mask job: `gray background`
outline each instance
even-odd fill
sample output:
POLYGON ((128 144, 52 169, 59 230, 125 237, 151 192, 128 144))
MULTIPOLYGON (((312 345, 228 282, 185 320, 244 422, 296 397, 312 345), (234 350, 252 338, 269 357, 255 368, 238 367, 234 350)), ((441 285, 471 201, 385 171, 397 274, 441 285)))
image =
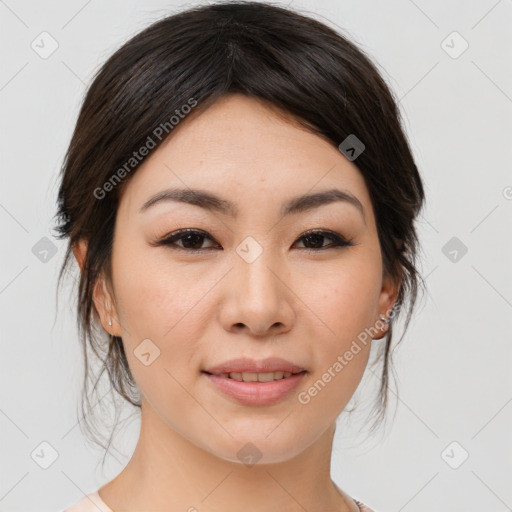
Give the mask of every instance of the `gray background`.
MULTIPOLYGON (((358 1, 293 1, 293 6, 308 11, 335 28, 340 27, 378 62, 386 79, 397 95, 412 147, 426 185, 427 207, 417 223, 423 247, 421 267, 429 289, 395 358, 399 389, 395 420, 374 437, 361 435, 363 415, 353 414, 350 423, 340 416, 332 461, 333 479, 346 491, 379 511, 512 511, 512 388, 511 384, 512 242, 511 230, 512 206, 511 140, 512 108, 511 33, 512 1, 358 1), (464 39, 470 45, 461 55, 464 39)), ((103 453, 87 446, 77 424, 77 403, 81 386, 82 362, 74 319, 74 304, 66 299, 69 286, 63 290, 57 311, 55 300, 56 277, 65 251, 65 243, 54 240, 50 231, 57 190, 57 175, 70 139, 82 97, 93 73, 124 40, 171 10, 184 8, 192 3, 115 1, 54 0, 42 3, 0 0, 2 74, 0 80, 2 183, 0 190, 0 219, 2 238, 0 281, 1 334, 0 411, 0 511, 56 511, 75 502, 115 476, 129 460, 139 430, 136 416, 128 420, 104 473, 98 465, 103 453), (57 51, 44 59, 30 46, 45 30, 58 42, 57 51), (59 456, 46 470, 30 455, 47 441, 59 456), (56 248, 44 255, 45 245, 56 248)), ((372 399, 377 379, 368 371, 357 393, 366 402, 372 399)), ((46 458, 52 449, 42 446, 46 458)))

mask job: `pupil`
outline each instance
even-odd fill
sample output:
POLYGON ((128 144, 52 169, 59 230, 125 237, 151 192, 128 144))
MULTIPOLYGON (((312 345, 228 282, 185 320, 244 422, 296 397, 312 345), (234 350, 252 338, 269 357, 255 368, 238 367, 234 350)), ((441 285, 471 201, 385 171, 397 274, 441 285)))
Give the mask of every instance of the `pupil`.
POLYGON ((323 239, 323 236, 318 234, 314 234, 310 235, 307 235, 306 240, 310 240, 313 239, 313 244, 315 247, 320 246, 318 247, 322 247, 321 239, 323 239), (318 243, 315 244, 315 238, 318 243))
POLYGON ((190 245, 194 246, 191 248, 200 248, 202 244, 197 241, 199 240, 200 242, 203 237, 202 235, 192 234, 188 234, 190 235, 186 235, 182 240, 185 248, 189 248, 191 247, 187 247, 187 243, 192 239, 192 240, 196 239, 196 243, 191 242, 193 243, 190 245), (199 245, 199 247, 196 246, 199 245))

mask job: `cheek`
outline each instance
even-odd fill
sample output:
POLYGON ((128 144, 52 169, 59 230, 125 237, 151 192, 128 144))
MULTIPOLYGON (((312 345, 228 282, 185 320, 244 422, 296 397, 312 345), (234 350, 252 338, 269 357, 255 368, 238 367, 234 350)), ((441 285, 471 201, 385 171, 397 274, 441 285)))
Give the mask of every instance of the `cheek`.
POLYGON ((155 258, 156 253, 161 251, 152 248, 141 250, 139 254, 133 252, 116 259, 114 267, 117 297, 126 330, 146 336, 145 332, 150 333, 163 343, 171 343, 174 334, 190 322, 189 318, 195 315, 194 309, 201 298, 213 284, 207 280, 199 279, 192 271, 191 267, 187 269, 175 264, 171 264, 163 257, 155 258))
POLYGON ((143 261, 133 255, 117 259, 115 268, 116 296, 118 300, 123 331, 123 342, 129 366, 135 380, 146 400, 158 411, 186 410, 192 406, 190 397, 182 386, 189 388, 189 381, 195 377, 191 372, 197 348, 196 340, 201 340, 206 323, 199 315, 202 308, 196 306, 203 295, 207 293, 208 287, 200 281, 192 279, 189 273, 180 272, 158 262, 143 261))
POLYGON ((313 315, 320 320, 315 343, 316 370, 307 385, 307 392, 317 407, 340 412, 346 405, 360 382, 368 361, 372 339, 365 330, 372 326, 376 320, 375 316, 381 285, 381 266, 371 254, 365 258, 355 258, 325 273, 316 275, 314 288, 310 282, 309 295, 304 288, 303 294, 308 297, 307 304, 313 315))
POLYGON ((335 268, 315 274, 315 286, 311 286, 302 293, 308 298, 306 302, 311 310, 325 325, 326 334, 325 339, 337 346, 346 342, 357 336, 360 332, 374 323, 382 283, 381 278, 382 269, 378 261, 370 255, 363 257, 359 254, 358 256, 346 261, 344 265, 339 265, 335 268))
MULTIPOLYGON (((197 377, 190 370, 197 367, 198 343, 207 337, 206 331, 214 313, 208 306, 212 289, 226 270, 220 269, 208 273, 197 264, 181 265, 171 261, 164 251, 152 248, 141 250, 139 254, 133 251, 126 253, 119 251, 120 256, 114 262, 114 277, 124 335, 123 339, 129 364, 134 377, 142 392, 149 396, 159 396, 165 403, 171 399, 175 405, 185 406, 187 398, 178 382, 186 386, 197 377), (157 348, 158 357, 146 368, 137 357, 141 341, 150 339, 157 348), (186 401, 182 404, 181 397, 186 401)), ((151 353, 152 345, 146 342, 151 353)), ((152 403, 159 403, 156 397, 152 403)))

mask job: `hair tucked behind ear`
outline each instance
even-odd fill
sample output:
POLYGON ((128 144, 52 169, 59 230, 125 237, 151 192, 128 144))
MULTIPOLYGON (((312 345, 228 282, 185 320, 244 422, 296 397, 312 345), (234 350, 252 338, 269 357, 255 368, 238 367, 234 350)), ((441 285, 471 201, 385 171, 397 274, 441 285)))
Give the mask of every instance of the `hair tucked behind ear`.
MULTIPOLYGON (((128 366, 121 338, 109 338, 100 327, 92 298, 94 286, 101 275, 111 284, 112 240, 118 204, 124 186, 137 171, 137 164, 114 189, 100 198, 98 192, 160 125, 165 125, 184 106, 196 102, 195 111, 210 105, 223 95, 236 92, 260 99, 297 118, 303 126, 331 141, 336 147, 350 135, 355 134, 366 147, 354 162, 364 178, 374 209, 385 272, 401 281, 397 300, 401 307, 398 315, 407 314, 402 339, 411 317, 421 280, 416 265, 418 242, 414 222, 424 202, 423 185, 402 127, 397 102, 371 60, 346 37, 311 17, 268 3, 228 1, 196 7, 161 19, 131 38, 108 59, 95 76, 85 96, 63 165, 58 200, 58 237, 70 240, 59 278, 59 285, 70 260, 71 249, 80 239, 89 243, 78 288, 78 321, 85 360, 84 388, 82 406, 86 424, 92 432, 97 408, 89 391, 88 347, 99 357, 102 366, 93 388, 105 371, 112 388, 133 406, 140 407, 140 396, 128 366)), ((374 426, 384 417, 392 349, 393 318, 383 344, 381 385, 374 416, 374 426)), ((155 143, 157 148, 173 131, 169 131, 155 143)))

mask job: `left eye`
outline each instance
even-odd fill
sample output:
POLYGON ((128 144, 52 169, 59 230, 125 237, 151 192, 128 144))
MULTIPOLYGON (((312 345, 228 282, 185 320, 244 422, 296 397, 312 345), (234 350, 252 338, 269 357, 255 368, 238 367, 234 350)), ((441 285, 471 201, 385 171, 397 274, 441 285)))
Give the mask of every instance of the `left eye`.
POLYGON ((356 245, 351 241, 346 239, 342 236, 336 233, 328 231, 311 231, 301 236, 298 240, 309 240, 309 243, 317 247, 309 248, 306 249, 313 250, 319 250, 317 245, 320 245, 320 250, 328 248, 343 247, 351 246, 356 245), (323 246, 320 240, 327 238, 334 242, 329 245, 323 246))
MULTIPOLYGON (((156 245, 166 245, 174 249, 178 249, 193 252, 198 252, 204 250, 213 248, 214 247, 201 248, 205 239, 213 240, 209 235, 202 231, 191 229, 187 229, 178 231, 163 239, 156 243, 156 245), (176 244, 177 240, 182 242, 181 246, 176 244)), ((310 231, 301 236, 298 240, 303 240, 306 244, 310 244, 314 247, 305 247, 306 250, 316 251, 339 247, 346 247, 356 245, 351 241, 346 239, 337 233, 329 231, 310 231), (326 238, 334 242, 326 246, 322 242, 326 238)))

